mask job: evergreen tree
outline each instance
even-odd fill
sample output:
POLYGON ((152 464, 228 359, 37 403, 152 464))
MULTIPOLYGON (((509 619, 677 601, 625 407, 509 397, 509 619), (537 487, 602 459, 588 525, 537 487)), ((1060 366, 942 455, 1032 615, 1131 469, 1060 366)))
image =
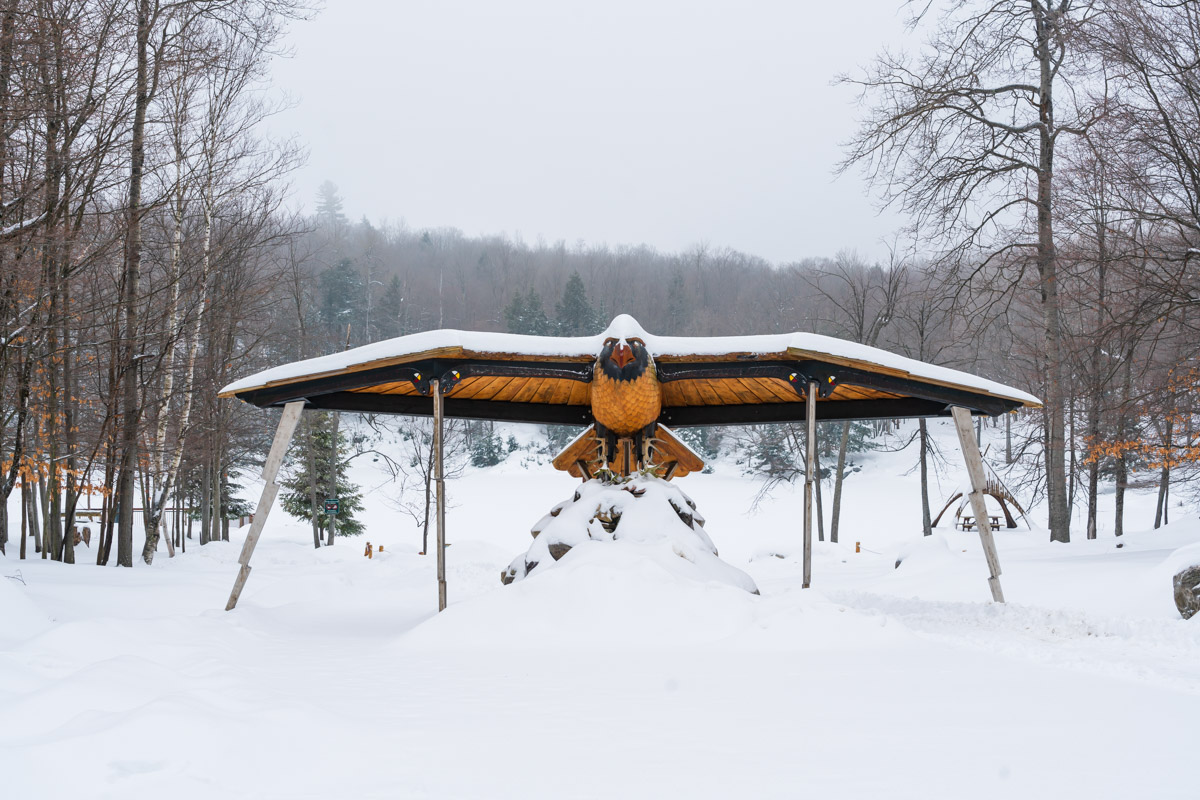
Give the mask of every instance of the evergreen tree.
POLYGON ((318 189, 317 199, 316 217, 320 223, 335 230, 339 230, 347 225, 348 221, 343 212, 343 202, 338 192, 338 187, 330 181, 325 180, 318 189))
POLYGON ((526 295, 517 293, 506 308, 504 314, 506 325, 510 333, 538 335, 548 335, 551 331, 551 324, 545 313, 541 298, 535 289, 531 287, 526 295))
POLYGON ((223 476, 221 496, 222 501, 221 508, 221 516, 226 519, 234 519, 251 516, 255 508, 250 501, 238 495, 239 490, 243 488, 240 479, 242 473, 230 471, 223 476))
POLYGON ((376 315, 372 322, 380 334, 381 338, 391 338, 403 335, 406 331, 404 320, 403 288, 399 276, 393 275, 386 287, 377 307, 376 315))
MULTIPOLYGON (((847 440, 847 454, 861 454, 878 448, 879 444, 876 440, 877 433, 873 423, 861 420, 850 420, 849 433, 847 440)), ((818 422, 818 440, 821 458, 836 457, 840 443, 843 422, 818 422)))
MULTIPOLYGON (((317 521, 322 539, 332 523, 338 536, 357 535, 364 530, 362 522, 354 517, 363 509, 361 493, 358 486, 350 483, 346 474, 350 446, 344 432, 338 431, 336 453, 333 440, 333 415, 322 412, 309 412, 314 415, 311 421, 313 454, 316 478, 316 507, 317 521), (339 509, 336 515, 326 515, 324 508, 325 499, 339 499, 339 509)), ((281 506, 288 514, 307 521, 313 519, 313 511, 307 437, 298 435, 293 441, 287 462, 296 466, 296 472, 282 482, 281 506)))
POLYGON ((743 465, 746 473, 765 477, 769 485, 782 481, 790 482, 804 474, 804 454, 793 450, 784 433, 781 426, 775 425, 751 426, 746 432, 738 463, 743 465))
POLYGON ((674 431, 678 438, 705 460, 703 474, 709 474, 713 472, 711 461, 718 457, 721 437, 721 429, 709 426, 685 428, 674 431))
POLYGON ((486 429, 478 432, 474 435, 469 446, 470 460, 472 465, 480 468, 493 466, 501 462, 507 455, 503 440, 495 433, 493 426, 489 425, 486 429))
POLYGON ((349 259, 341 259, 336 265, 325 271, 319 276, 319 284, 321 295, 320 316, 330 332, 338 340, 344 340, 346 326, 351 325, 353 329, 361 330, 365 308, 362 299, 364 295, 363 280, 349 259))
POLYGON ((588 300, 585 287, 579 272, 575 270, 568 280, 561 300, 556 307, 557 330, 560 335, 577 336, 594 334, 599 326, 598 316, 588 300))
POLYGON ((506 326, 509 333, 519 333, 524 332, 525 320, 527 314, 526 305, 526 298, 524 294, 517 292, 513 296, 510 302, 503 311, 506 326))
POLYGON ((581 433, 581 428, 571 425, 549 424, 545 426, 547 439, 546 452, 550 455, 556 455, 581 433))

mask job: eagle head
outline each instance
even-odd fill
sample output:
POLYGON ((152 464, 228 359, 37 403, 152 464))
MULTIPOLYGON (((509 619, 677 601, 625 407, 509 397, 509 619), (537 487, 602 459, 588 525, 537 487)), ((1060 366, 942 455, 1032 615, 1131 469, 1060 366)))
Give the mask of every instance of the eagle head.
POLYGON ((606 339, 598 359, 598 365, 605 375, 617 381, 633 381, 642 376, 651 365, 651 360, 644 342, 639 338, 611 338, 606 339))

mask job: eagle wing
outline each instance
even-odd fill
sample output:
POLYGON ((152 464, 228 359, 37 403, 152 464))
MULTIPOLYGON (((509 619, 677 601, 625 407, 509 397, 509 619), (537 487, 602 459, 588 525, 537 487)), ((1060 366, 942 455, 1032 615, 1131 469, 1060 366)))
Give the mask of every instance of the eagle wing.
POLYGON ((658 337, 657 374, 663 390, 661 423, 674 427, 802 421, 806 416, 806 394, 814 384, 817 391, 817 419, 828 420, 948 416, 950 407, 963 406, 978 414, 996 415, 1021 407, 1039 407, 1037 398, 1013 388, 963 372, 910 359, 880 349, 815 334, 795 333, 765 336, 690 338, 658 337))
POLYGON ((220 397, 235 397, 261 407, 279 406, 303 398, 307 408, 429 416, 432 412, 429 398, 432 380, 440 381, 446 417, 503 420, 538 423, 584 425, 592 423, 589 386, 602 337, 548 337, 450 330, 438 330, 395 338, 326 356, 294 362, 255 374, 222 388, 220 397))
POLYGON ((805 396, 814 382, 818 390, 817 417, 823 420, 941 416, 957 405, 988 416, 1041 404, 1035 397, 993 381, 839 339, 805 333, 724 337, 672 337, 647 334, 633 318, 621 315, 601 335, 588 337, 549 337, 449 330, 419 333, 269 369, 226 386, 219 396, 235 397, 264 408, 303 399, 310 408, 429 416, 431 380, 440 381, 446 416, 551 424, 591 425, 590 388, 595 360, 608 338, 641 338, 654 358, 662 393, 660 423, 672 427, 796 421, 805 417, 805 396))

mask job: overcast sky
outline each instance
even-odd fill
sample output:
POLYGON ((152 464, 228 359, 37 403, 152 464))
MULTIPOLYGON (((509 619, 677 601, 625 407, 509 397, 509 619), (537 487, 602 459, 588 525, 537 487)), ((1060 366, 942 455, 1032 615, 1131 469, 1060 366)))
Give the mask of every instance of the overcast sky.
POLYGON ((299 103, 272 123, 277 131, 298 134, 309 149, 308 165, 294 177, 296 200, 311 210, 317 188, 326 178, 338 184, 348 217, 404 221, 412 228, 454 226, 468 234, 501 233, 526 240, 649 245, 668 252, 700 243, 738 249, 779 263, 853 248, 874 259, 886 252, 881 243, 900 223, 894 214, 879 215, 858 174, 835 178, 833 171, 858 113, 851 89, 830 84, 837 73, 853 70, 903 34, 901 0, 858 0, 842 3, 775 1, 714 2, 519 0, 331 0, 315 19, 293 25, 290 41, 295 55, 275 65, 275 82, 299 103))

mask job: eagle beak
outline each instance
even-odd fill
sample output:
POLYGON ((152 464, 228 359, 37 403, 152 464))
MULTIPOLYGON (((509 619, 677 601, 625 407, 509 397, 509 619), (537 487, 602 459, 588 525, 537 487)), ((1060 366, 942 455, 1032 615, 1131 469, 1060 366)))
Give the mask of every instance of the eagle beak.
POLYGON ((622 341, 614 348, 611 359, 620 369, 635 360, 632 349, 626 343, 622 341))

